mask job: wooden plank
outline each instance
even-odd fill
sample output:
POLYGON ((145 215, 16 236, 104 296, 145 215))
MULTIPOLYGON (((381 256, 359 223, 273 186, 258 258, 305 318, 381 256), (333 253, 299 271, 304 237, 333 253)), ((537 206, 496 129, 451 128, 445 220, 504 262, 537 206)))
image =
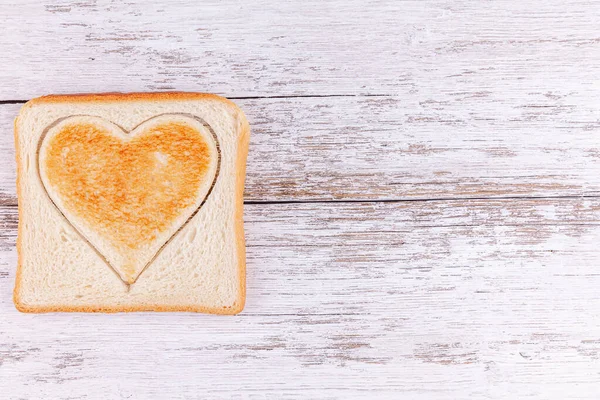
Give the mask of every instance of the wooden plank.
MULTIPOLYGON (((600 274, 596 278, 598 254, 595 243, 600 232, 600 199, 550 199, 546 200, 491 200, 481 201, 319 204, 247 205, 245 212, 248 266, 248 299, 246 311, 251 314, 366 314, 386 312, 400 304, 406 309, 435 313, 451 311, 460 299, 470 298, 473 302, 461 312, 480 314, 483 324, 490 301, 508 302, 503 306, 510 306, 524 300, 524 296, 567 296, 571 306, 584 306, 600 295, 596 289, 600 274), (435 307, 430 310, 422 309, 426 303, 435 307), (539 294, 527 293, 526 288, 539 294)), ((16 256, 13 250, 16 237, 17 211, 15 207, 1 207, 0 245, 6 278, 0 285, 3 300, 8 303, 16 256)))
POLYGON ((536 332, 528 326, 511 328, 511 334, 493 333, 493 328, 479 334, 466 330, 461 334, 435 335, 406 327, 411 323, 400 319, 364 316, 360 317, 304 317, 300 316, 215 318, 190 315, 175 319, 165 316, 19 316, 20 322, 0 328, 4 339, 0 347, 0 385, 6 398, 92 399, 97 398, 279 398, 360 399, 366 396, 389 399, 399 396, 436 400, 478 398, 501 399, 505 398, 538 399, 572 398, 595 400, 597 395, 597 371, 598 331, 581 335, 570 331, 536 332))
POLYGON ((247 205, 246 214, 248 249, 248 301, 246 310, 238 317, 218 317, 188 314, 76 315, 25 315, 15 312, 9 295, 14 281, 16 207, 0 207, 0 387, 8 397, 94 398, 90 392, 113 398, 132 396, 148 398, 233 397, 238 396, 344 398, 392 398, 399 395, 432 399, 461 398, 546 398, 569 397, 596 399, 598 382, 596 363, 600 349, 599 274, 600 199, 540 199, 536 200, 490 200, 377 203, 247 205))
MULTIPOLYGON (((49 92, 171 90, 208 91, 240 96, 332 93, 345 94, 387 92, 407 83, 402 81, 407 74, 395 61, 395 53, 409 47, 402 39, 402 29, 409 21, 397 25, 402 9, 399 4, 371 1, 328 4, 314 1, 289 4, 260 1, 251 2, 215 1, 198 3, 181 0, 168 3, 135 2, 103 4, 85 1, 49 2, 24 1, 17 7, 3 6, 3 24, 11 33, 0 39, 0 46, 5 52, 4 66, 0 67, 0 93, 10 98, 30 97, 49 92), (393 56, 382 58, 383 53, 393 56)), ((414 3, 405 5, 423 17, 427 11, 414 3)))
MULTIPOLYGON (((247 114, 252 127, 252 132, 247 174, 246 201, 261 201, 359 199, 363 200, 519 196, 587 196, 600 194, 600 129, 593 103, 566 110, 560 106, 561 99, 547 99, 541 107, 514 109, 511 118, 492 113, 493 104, 472 104, 465 108, 464 103, 423 106, 397 97, 377 98, 344 97, 336 98, 250 99, 237 101, 247 114)), ((21 105, 15 104, 0 105, 0 159, 5 163, 0 169, 0 204, 16 204, 14 151, 12 122, 21 105)))
POLYGON ((597 95, 597 78, 600 74, 597 28, 600 7, 596 2, 534 0, 516 3, 511 0, 493 2, 403 1, 381 2, 373 0, 278 2, 259 0, 253 2, 176 0, 168 3, 137 1, 103 3, 92 0, 54 2, 27 0, 17 6, 4 4, 1 9, 3 33, 0 37, 3 60, 0 66, 0 99, 23 99, 50 93, 172 90, 209 91, 231 96, 258 96, 356 94, 393 94, 429 108, 458 101, 495 106, 488 116, 511 117, 513 113, 527 112, 518 106, 539 104, 547 100, 546 96, 559 98, 560 111, 567 112, 597 95))

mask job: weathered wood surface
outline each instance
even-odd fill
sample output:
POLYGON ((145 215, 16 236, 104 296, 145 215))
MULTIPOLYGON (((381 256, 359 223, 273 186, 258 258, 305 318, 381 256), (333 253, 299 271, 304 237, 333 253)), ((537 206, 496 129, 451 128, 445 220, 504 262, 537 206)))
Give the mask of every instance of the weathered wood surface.
POLYGON ((455 399, 597 399, 600 388, 600 246, 600 122, 598 109, 600 65, 600 3, 589 1, 525 1, 463 2, 447 0, 405 1, 199 2, 41 1, 0 2, 0 342, 0 399, 192 398, 455 399), (248 302, 243 314, 233 317, 180 314, 87 315, 23 315, 15 311, 11 299, 16 259, 15 243, 17 219, 12 121, 22 101, 47 93, 178 90, 215 92, 236 99, 252 123, 245 211, 248 251, 248 302))
MULTIPOLYGON (((359 199, 363 200, 527 196, 587 196, 600 194, 600 124, 593 103, 566 112, 557 105, 560 100, 547 99, 544 103, 549 107, 527 107, 522 104, 509 109, 513 116, 494 114, 492 104, 486 110, 462 103, 430 106, 424 106, 396 97, 343 97, 339 98, 300 98, 236 100, 248 115, 252 130, 247 176, 246 201, 257 201, 359 199)), ((16 204, 13 133, 12 122, 18 112, 19 104, 0 105, 0 159, 9 161, 0 169, 0 204, 16 204)))
POLYGON ((597 399, 600 332, 600 303, 597 240, 600 234, 600 199, 553 199, 549 200, 496 200, 337 204, 248 205, 245 210, 248 245, 248 303, 243 315, 230 318, 187 314, 77 315, 22 315, 14 310, 10 296, 14 278, 16 207, 0 208, 3 236, 0 240, 0 377, 16 398, 45 393, 47 398, 70 395, 75 398, 95 398, 89 393, 102 393, 110 397, 221 397, 294 398, 344 398, 363 393, 375 398, 557 398, 557 392, 569 398, 597 399))
MULTIPOLYGON (((157 90, 209 91, 231 96, 247 96, 392 94, 428 102, 429 108, 461 100, 489 109, 488 116, 513 117, 508 109, 523 102, 543 106, 550 96, 564 99, 557 106, 565 111, 588 102, 598 91, 597 80, 600 73, 597 27, 600 16, 600 3, 589 1, 529 1, 463 2, 443 0, 386 1, 365 0, 276 2, 263 0, 242 2, 217 0, 198 2, 184 0, 131 2, 86 0, 49 2, 29 0, 3 3, 0 42, 3 61, 0 65, 0 100, 29 98, 48 93, 157 90)), ((435 113, 428 113, 423 117, 432 118, 435 113)))

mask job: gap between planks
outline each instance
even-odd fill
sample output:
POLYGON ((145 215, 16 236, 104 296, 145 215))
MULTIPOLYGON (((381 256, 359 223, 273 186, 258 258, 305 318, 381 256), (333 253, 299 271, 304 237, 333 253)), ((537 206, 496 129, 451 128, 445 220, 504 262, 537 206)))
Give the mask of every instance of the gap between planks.
POLYGON ((313 204, 336 203, 346 204, 347 203, 392 203, 415 202, 440 202, 463 201, 498 200, 529 200, 574 199, 599 198, 600 195, 549 195, 547 196, 490 196, 468 197, 415 198, 395 199, 375 199, 371 200, 359 199, 325 199, 321 200, 317 199, 313 200, 276 200, 268 201, 252 200, 244 201, 245 205, 294 204, 313 204))
MULTIPOLYGON (((217 94, 231 100, 244 100, 267 99, 282 99, 305 98, 325 98, 348 97, 398 97, 392 94, 378 93, 380 94, 339 94, 317 95, 289 95, 255 96, 229 96, 222 94, 217 94)), ((30 100, 14 99, 7 100, 0 100, 0 105, 7 104, 23 104, 28 102, 30 100)))
MULTIPOLYGON (((371 200, 359 199, 325 199, 321 200, 317 199, 313 200, 265 200, 267 201, 252 200, 244 201, 244 205, 270 205, 305 204, 362 204, 385 203, 408 203, 431 202, 477 201, 483 201, 488 200, 492 201, 503 200, 548 200, 591 199, 600 198, 600 195, 558 195, 550 196, 499 196, 465 197, 429 198, 401 199, 375 199, 371 200)), ((0 203, 1 207, 18 207, 18 204, 12 203, 8 203, 4 204, 0 203)))

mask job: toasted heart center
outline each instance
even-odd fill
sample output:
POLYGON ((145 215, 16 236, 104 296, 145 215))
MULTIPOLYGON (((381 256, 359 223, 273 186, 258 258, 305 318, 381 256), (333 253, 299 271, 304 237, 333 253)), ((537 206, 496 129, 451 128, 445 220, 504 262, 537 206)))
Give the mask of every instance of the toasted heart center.
POLYGON ((46 148, 43 168, 49 184, 61 199, 65 210, 85 221, 100 235, 118 247, 136 249, 154 240, 158 235, 171 227, 178 216, 197 201, 200 189, 205 181, 213 155, 207 142, 195 127, 182 122, 167 122, 149 127, 130 138, 120 138, 105 127, 97 124, 80 122, 62 126, 60 130, 50 138, 46 148))

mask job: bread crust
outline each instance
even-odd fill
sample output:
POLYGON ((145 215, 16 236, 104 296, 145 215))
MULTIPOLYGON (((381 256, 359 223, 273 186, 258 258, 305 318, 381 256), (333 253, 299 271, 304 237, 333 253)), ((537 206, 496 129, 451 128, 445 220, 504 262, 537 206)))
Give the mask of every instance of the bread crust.
MULTIPOLYGON (((48 95, 33 99, 24 104, 14 122, 14 133, 17 167, 17 196, 21 199, 22 173, 18 127, 18 121, 25 109, 38 104, 73 102, 100 102, 190 100, 210 99, 221 102, 234 109, 236 118, 240 132, 238 139, 238 153, 236 159, 236 168, 235 231, 238 257, 239 295, 233 306, 222 307, 184 306, 167 306, 156 304, 151 304, 139 306, 120 306, 116 307, 59 305, 45 306, 27 306, 20 300, 21 272, 21 256, 22 224, 18 223, 18 233, 16 246, 18 257, 13 301, 18 311, 26 313, 73 312, 107 313, 152 311, 157 312, 194 312, 227 315, 234 315, 240 313, 245 306, 246 288, 246 268, 245 241, 243 223, 243 199, 246 169, 246 163, 249 146, 250 132, 249 124, 243 112, 234 102, 221 96, 208 93, 182 92, 136 93, 112 93, 88 94, 48 95)), ((19 204, 18 211, 20 222, 23 208, 19 204)))

